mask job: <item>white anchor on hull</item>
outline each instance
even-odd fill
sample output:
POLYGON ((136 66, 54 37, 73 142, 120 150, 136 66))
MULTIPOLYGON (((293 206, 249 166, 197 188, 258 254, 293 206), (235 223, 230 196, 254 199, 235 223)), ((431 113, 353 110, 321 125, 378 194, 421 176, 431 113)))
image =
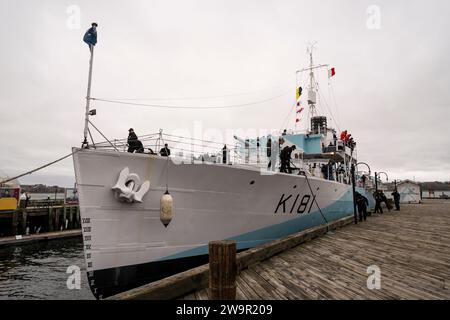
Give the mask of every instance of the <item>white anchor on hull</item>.
POLYGON ((144 195, 148 192, 150 185, 150 181, 145 181, 139 188, 140 180, 138 175, 134 173, 129 174, 129 168, 125 167, 120 173, 118 179, 116 183, 112 188, 115 192, 116 199, 123 202, 133 203, 134 202, 142 203, 144 195))

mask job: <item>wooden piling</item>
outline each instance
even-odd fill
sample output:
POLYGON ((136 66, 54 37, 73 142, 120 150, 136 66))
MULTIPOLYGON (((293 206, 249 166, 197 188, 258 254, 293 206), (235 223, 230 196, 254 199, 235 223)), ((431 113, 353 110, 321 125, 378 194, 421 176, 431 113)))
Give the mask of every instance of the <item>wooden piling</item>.
POLYGON ((19 210, 15 210, 13 213, 12 218, 12 235, 17 235, 18 219, 19 210))
POLYGON ((76 218, 76 228, 81 228, 81 222, 80 213, 79 206, 75 206, 76 218))
POLYGON ((68 228, 70 229, 74 228, 73 219, 73 213, 72 206, 70 206, 69 209, 69 219, 68 228))
POLYGON ((210 270, 209 275, 209 287, 211 299, 218 300, 236 300, 236 275, 237 271, 236 256, 236 242, 231 240, 223 240, 221 241, 213 241, 209 243, 209 266, 210 270))
POLYGON ((60 210, 56 208, 54 209, 55 215, 55 226, 54 230, 56 231, 60 231, 59 221, 60 221, 59 217, 60 213, 60 210))
POLYGON ((22 230, 22 234, 25 234, 26 233, 27 221, 27 211, 26 209, 22 209, 22 228, 21 228, 22 230))
POLYGON ((50 207, 46 210, 48 210, 48 216, 47 214, 48 222, 48 230, 49 232, 53 232, 54 231, 53 226, 53 212, 51 211, 53 211, 50 207))

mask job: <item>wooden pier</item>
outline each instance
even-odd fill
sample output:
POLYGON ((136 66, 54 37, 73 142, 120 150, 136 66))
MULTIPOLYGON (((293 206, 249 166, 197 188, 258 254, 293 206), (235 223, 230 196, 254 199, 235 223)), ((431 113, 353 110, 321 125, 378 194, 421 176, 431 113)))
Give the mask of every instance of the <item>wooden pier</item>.
MULTIPOLYGON (((342 220, 329 226, 330 234, 325 227, 317 227, 238 254, 238 274, 236 282, 236 299, 240 300, 320 299, 450 299, 450 200, 426 200, 422 205, 402 205, 401 211, 393 211, 382 214, 372 214, 367 221, 356 225, 352 224, 352 218, 342 220), (373 287, 374 270, 379 270, 379 289, 373 287), (368 280, 372 288, 368 289, 368 280)), ((202 266, 112 297, 110 299, 176 299, 201 300, 210 298, 208 286, 208 265, 202 266)))
POLYGON ((26 235, 27 229, 30 234, 37 232, 35 229, 39 229, 39 233, 50 232, 81 228, 81 220, 78 205, 69 205, 60 204, 56 205, 38 205, 25 208, 18 208, 17 210, 9 212, 0 212, 0 239, 4 237, 19 235, 26 235))
POLYGON ((27 243, 45 241, 57 239, 68 238, 80 237, 81 239, 82 233, 80 228, 76 230, 70 230, 51 232, 47 232, 40 234, 34 234, 26 236, 26 235, 22 236, 8 237, 4 237, 0 238, 0 247, 4 246, 24 244, 27 243))

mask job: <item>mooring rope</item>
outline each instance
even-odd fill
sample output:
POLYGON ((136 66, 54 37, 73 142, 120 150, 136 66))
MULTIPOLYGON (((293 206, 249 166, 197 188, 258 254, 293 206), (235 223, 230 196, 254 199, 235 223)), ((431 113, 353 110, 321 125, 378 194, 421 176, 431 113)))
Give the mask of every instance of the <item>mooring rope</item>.
POLYGON ((77 149, 69 154, 62 157, 56 160, 46 164, 37 168, 24 173, 19 175, 12 178, 9 178, 5 180, 0 182, 0 185, 4 184, 11 181, 22 177, 26 175, 31 174, 35 172, 45 168, 51 165, 61 161, 67 158, 80 151, 82 149, 77 149))
MULTIPOLYGON (((328 220, 325 217, 317 201, 316 196, 313 192, 307 176, 306 172, 300 171, 305 177, 311 193, 316 204, 317 208, 318 208, 321 215, 327 224, 328 224, 328 220)), ((327 228, 328 230, 328 227, 327 228)))

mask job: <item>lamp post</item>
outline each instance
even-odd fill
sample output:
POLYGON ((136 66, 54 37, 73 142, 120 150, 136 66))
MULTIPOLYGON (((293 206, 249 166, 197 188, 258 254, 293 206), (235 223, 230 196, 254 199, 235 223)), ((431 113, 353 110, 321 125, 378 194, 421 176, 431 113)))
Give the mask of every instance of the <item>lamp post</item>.
POLYGON ((363 164, 366 165, 369 170, 369 177, 371 175, 371 171, 370 167, 367 163, 363 162, 360 162, 356 164, 356 169, 359 164, 363 164))
POLYGON ((375 172, 375 189, 377 193, 378 189, 378 178, 381 173, 385 174, 386 176, 386 181, 388 181, 388 176, 386 172, 375 172))
POLYGON ((356 202, 355 185, 355 165, 353 164, 351 164, 351 170, 352 188, 353 199, 354 215, 354 223, 357 224, 358 218, 357 220, 356 202))
MULTIPOLYGON (((369 171, 369 180, 371 175, 371 170, 369 165, 367 163, 363 162, 360 162, 356 164, 356 172, 357 170, 357 166, 360 164, 362 164, 366 165, 369 171)), ((364 186, 364 180, 363 182, 363 188, 364 186)))

